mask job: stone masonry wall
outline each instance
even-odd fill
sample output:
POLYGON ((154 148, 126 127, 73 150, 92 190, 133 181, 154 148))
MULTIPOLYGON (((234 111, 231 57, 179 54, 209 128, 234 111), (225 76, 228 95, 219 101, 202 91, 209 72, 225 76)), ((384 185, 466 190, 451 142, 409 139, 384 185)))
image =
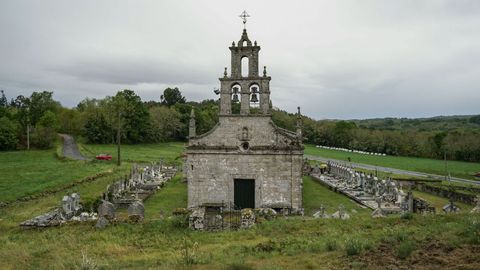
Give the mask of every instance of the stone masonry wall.
POLYGON ((255 207, 284 207, 297 209, 302 207, 302 180, 301 176, 302 160, 302 155, 276 154, 278 155, 266 154, 253 154, 249 155, 232 153, 218 154, 189 154, 187 159, 188 199, 188 207, 195 207, 205 203, 212 203, 233 202, 234 198, 234 179, 255 179, 255 207))
POLYGON ((271 117, 267 116, 242 116, 238 115, 236 116, 220 117, 218 125, 211 133, 208 133, 204 136, 201 135, 189 140, 189 146, 195 145, 216 146, 229 146, 234 147, 239 145, 243 141, 248 141, 250 146, 275 146, 279 147, 289 145, 291 144, 292 139, 279 132, 272 124, 271 117), (247 129, 247 138, 243 138, 245 133, 242 129, 246 127, 247 129))

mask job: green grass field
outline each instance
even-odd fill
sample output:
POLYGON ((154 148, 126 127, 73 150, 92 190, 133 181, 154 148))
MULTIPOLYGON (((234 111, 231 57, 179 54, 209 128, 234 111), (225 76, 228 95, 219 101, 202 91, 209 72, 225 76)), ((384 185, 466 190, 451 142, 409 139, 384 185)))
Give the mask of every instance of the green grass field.
MULTIPOLYGON (((305 154, 346 161, 350 158, 351 162, 360 163, 393 168, 441 175, 445 175, 445 164, 443 160, 410 157, 390 156, 376 156, 353 153, 327 149, 317 148, 313 145, 305 145, 305 154)), ((480 163, 453 161, 448 161, 448 170, 452 176, 468 179, 477 180, 472 176, 476 172, 480 172, 480 163)))
MULTIPOLYGON (((109 161, 86 161, 64 160, 58 159, 55 155, 55 149, 49 150, 16 151, 6 152, 0 152, 0 201, 8 202, 44 191, 54 189, 99 173, 110 174, 117 170, 122 170, 125 174, 131 166, 131 162, 144 162, 157 161, 161 159, 168 162, 180 162, 179 158, 184 147, 183 143, 163 143, 165 144, 142 145, 128 145, 122 146, 122 160, 125 161, 121 168, 116 167, 116 159, 109 161)), ((103 153, 116 154, 116 146, 112 145, 81 145, 81 147, 88 156, 93 158, 96 154, 103 153)))
MULTIPOLYGON (((182 162, 180 156, 185 147, 185 143, 179 142, 173 142, 169 143, 150 144, 128 145, 121 145, 121 157, 123 161, 138 162, 144 162, 159 161, 161 158, 165 161, 178 163, 182 162)), ((85 155, 92 158, 99 154, 109 154, 113 156, 112 162, 116 164, 117 152, 117 145, 92 145, 80 144, 79 147, 80 151, 85 155)))
POLYGON ((54 154, 54 150, 33 150, 27 151, 0 152, 0 201, 8 202, 19 198, 66 184, 100 172, 112 172, 114 165, 107 163, 63 160, 59 160, 54 154))

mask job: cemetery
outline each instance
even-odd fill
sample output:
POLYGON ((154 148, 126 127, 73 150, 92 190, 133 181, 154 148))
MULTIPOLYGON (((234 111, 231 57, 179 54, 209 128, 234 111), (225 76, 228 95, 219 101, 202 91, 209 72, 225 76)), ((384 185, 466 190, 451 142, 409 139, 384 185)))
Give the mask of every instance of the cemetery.
POLYGON ((48 227, 61 225, 70 221, 75 222, 84 222, 97 221, 96 228, 104 228, 112 221, 116 219, 116 209, 124 208, 128 208, 128 218, 137 222, 143 220, 145 210, 143 205, 143 201, 163 187, 176 173, 176 168, 173 166, 166 166, 162 162, 153 163, 146 165, 133 164, 132 168, 129 174, 125 179, 119 180, 107 186, 106 192, 103 193, 101 202, 96 211, 92 209, 85 209, 81 204, 80 195, 76 193, 63 196, 60 207, 49 212, 20 223, 21 228, 48 227))
MULTIPOLYGON (((432 179, 400 179, 361 170, 351 162, 351 157, 366 161, 369 166, 402 164, 410 169, 417 160, 410 157, 394 157, 391 144, 373 151, 355 150, 349 146, 326 146, 322 140, 307 140, 319 130, 311 126, 313 120, 302 114, 297 99, 289 97, 294 104, 294 113, 284 112, 274 106, 276 89, 270 87, 271 77, 265 65, 260 65, 260 43, 248 36, 246 23, 250 16, 245 10, 240 16, 244 25, 239 39, 228 45, 230 68, 221 66, 219 86, 212 91, 218 98, 199 103, 187 101, 176 87, 166 89, 158 101, 143 101, 134 91, 126 89, 104 99, 88 98, 78 104, 74 113, 62 115, 62 125, 55 122, 56 113, 46 110, 38 120, 30 110, 42 109, 29 103, 51 98, 52 92, 34 93, 28 101, 23 96, 11 101, 11 112, 27 130, 26 138, 21 131, 18 143, 11 133, 8 151, 0 152, 0 196, 0 269, 263 269, 480 269, 480 199, 478 183, 471 177, 454 184, 432 179), (30 150, 30 122, 35 122, 32 146, 30 150), (77 117, 81 127, 74 127, 73 117, 77 117), (72 131, 72 135, 55 131, 60 129, 72 131), (331 158, 320 153, 333 153, 331 158)), ((332 138, 348 141, 358 129, 354 124, 340 120, 333 124, 332 138)), ((447 155, 441 141, 449 135, 440 133, 427 140, 437 156, 444 150, 446 173, 447 155)), ((438 160, 422 159, 420 169, 432 175, 442 169, 438 160), (435 170, 430 171, 429 164, 435 164, 435 170)), ((476 168, 476 164, 457 160, 465 168, 476 168)), ((456 176, 470 175, 469 171, 456 168, 456 176)), ((309 56, 303 50, 292 50, 302 57, 309 56)), ((478 158, 473 155, 461 157, 469 161, 478 158)), ((291 79, 287 76, 278 81, 291 79)))

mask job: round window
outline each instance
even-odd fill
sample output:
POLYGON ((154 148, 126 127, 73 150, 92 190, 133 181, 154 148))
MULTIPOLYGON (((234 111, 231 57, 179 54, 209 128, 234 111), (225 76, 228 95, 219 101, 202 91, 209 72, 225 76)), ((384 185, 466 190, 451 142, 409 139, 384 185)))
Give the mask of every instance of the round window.
POLYGON ((245 151, 249 149, 249 143, 247 142, 243 142, 241 145, 241 149, 245 151))

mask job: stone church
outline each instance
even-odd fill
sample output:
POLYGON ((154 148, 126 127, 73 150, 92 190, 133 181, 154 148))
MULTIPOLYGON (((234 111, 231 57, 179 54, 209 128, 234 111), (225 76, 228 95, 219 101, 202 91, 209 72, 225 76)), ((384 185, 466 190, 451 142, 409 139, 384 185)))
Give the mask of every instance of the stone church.
POLYGON ((288 209, 295 212, 302 208, 302 176, 303 154, 302 135, 300 123, 300 110, 298 111, 297 130, 293 132, 278 127, 272 122, 270 92, 270 83, 271 77, 267 76, 266 67, 263 68, 263 74, 259 75, 259 56, 260 46, 250 40, 244 28, 240 40, 229 47, 231 54, 231 71, 229 76, 227 67, 220 81, 220 90, 215 92, 220 95, 219 122, 213 129, 203 134, 196 134, 194 113, 192 109, 189 131, 189 141, 185 154, 185 175, 188 182, 188 208, 233 205, 238 209, 253 208, 288 209), (248 66, 248 72, 242 73, 248 66))

